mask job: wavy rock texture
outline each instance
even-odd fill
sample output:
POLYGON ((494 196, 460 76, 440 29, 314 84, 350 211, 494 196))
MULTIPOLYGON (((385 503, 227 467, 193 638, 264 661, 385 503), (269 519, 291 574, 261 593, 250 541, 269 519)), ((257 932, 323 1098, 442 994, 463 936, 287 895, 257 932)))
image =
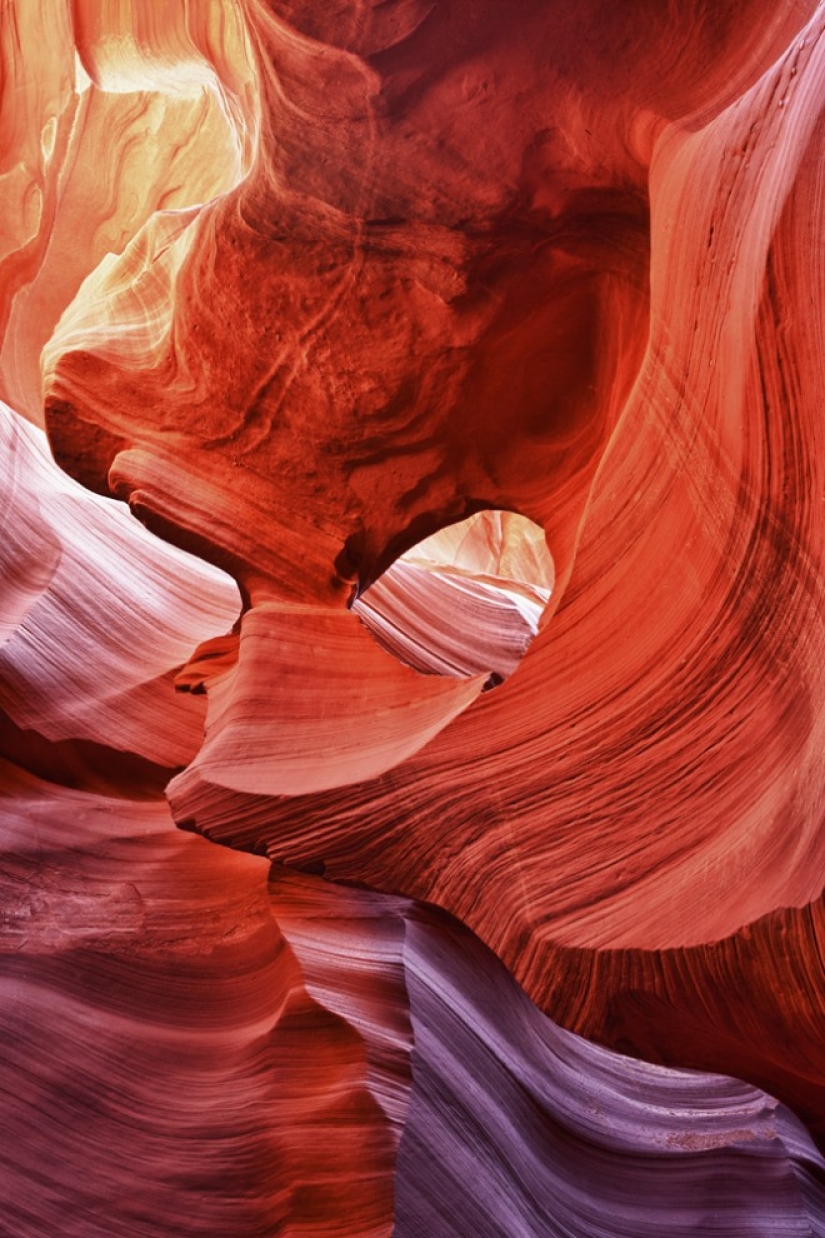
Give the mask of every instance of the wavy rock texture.
MULTIPOLYGON (((0 241, 0 319, 5 327, 0 359, 0 395, 33 420, 40 420, 42 404, 39 354, 85 279, 101 265, 105 271, 142 228, 151 235, 156 211, 178 214, 230 188, 241 179, 253 156, 257 116, 245 27, 233 5, 147 6, 60 0, 34 0, 6 6, 0 31, 0 52, 4 69, 3 138, 0 177, 3 225, 0 241)), ((146 303, 141 325, 153 309, 146 303)))
POLYGON ((0 963, 3 1050, 0 1077, 4 1118, 2 1152, 3 1230, 21 1238, 44 1235, 253 1234, 375 1235, 389 1233, 394 1155, 404 1114, 409 1032, 384 977, 383 959, 363 943, 360 1004, 378 1011, 366 1033, 351 1009, 344 1016, 316 999, 269 909, 265 861, 227 852, 175 831, 163 799, 140 801, 57 786, 4 765, 1 813, 3 927, 0 963))
POLYGON ((825 1038, 821 1027, 825 1002, 825 905, 822 898, 807 907, 774 912, 726 939, 706 946, 656 952, 633 950, 589 950, 551 946, 547 963, 548 984, 544 1004, 558 1022, 589 1037, 652 1061, 736 1074, 778 1095, 805 1120, 821 1148, 825 1147, 825 1038))
MULTIPOLYGON (((419 536, 475 507, 514 508, 542 524, 557 569, 556 612, 513 683, 470 711, 384 783, 350 790, 372 771, 362 753, 329 773, 347 794, 308 804, 302 851, 331 872, 438 901, 476 928, 538 997, 545 942, 661 948, 714 940, 781 905, 802 906, 821 892, 822 806, 820 530, 816 319, 794 310, 820 298, 818 263, 798 260, 818 223, 821 16, 791 7, 768 20, 755 3, 746 13, 750 35, 730 70, 733 10, 711 31, 685 9, 674 26, 624 25, 625 59, 608 56, 611 27, 550 22, 545 6, 527 6, 516 30, 480 3, 446 54, 450 9, 405 10, 390 29, 368 13, 322 38, 309 19, 252 8, 263 119, 258 159, 240 187, 185 218, 186 254, 157 237, 184 218, 159 216, 118 262, 95 274, 55 332, 44 357, 48 429, 60 459, 92 488, 113 487, 149 525, 233 571, 247 601, 246 630, 276 633, 279 600, 334 609, 419 536), (664 53, 681 61, 667 108, 659 93, 664 53), (351 862, 353 815, 374 843, 351 862), (714 42, 713 70, 696 80, 689 65, 714 42), (339 826, 318 853, 314 813, 339 826), (450 835, 450 855, 433 845, 433 819, 450 835), (473 875, 480 862, 497 876, 480 892, 473 875), (225 364, 224 323, 232 322, 232 365, 225 364), (611 59, 610 71, 594 86, 595 65, 611 59)), ((172 799, 176 815, 209 833, 225 813, 225 789, 250 789, 234 755, 250 702, 240 667, 236 688, 215 691, 209 748, 228 733, 213 796, 187 778, 172 799)), ((336 654, 344 673, 329 697, 343 730, 379 715, 357 695, 359 655, 336 654)), ((275 700, 281 675, 277 657, 266 689, 249 639, 249 675, 275 700)), ((258 789, 291 796, 299 785, 271 770, 258 789)), ((271 748, 281 747, 277 710, 269 727, 271 748)))
POLYGON ((539 1015, 489 952, 455 927, 445 935, 417 916, 408 930, 408 987, 415 1044, 410 1112, 399 1154, 396 1235, 556 1235, 651 1234, 821 1232, 821 1158, 813 1155, 801 1123, 757 1091, 723 1078, 655 1067, 611 1054, 558 1029, 539 1015))
POLYGON ((422 672, 462 677, 487 671, 496 678, 493 687, 516 670, 537 632, 555 584, 555 569, 541 529, 517 514, 487 511, 439 531, 396 560, 368 590, 352 602, 352 609, 383 646, 404 663, 422 672))
POLYGON ((463 1235, 822 1234, 825 1168, 809 1137, 825 1133, 823 882, 825 791, 822 373, 824 11, 814 0, 633 4, 405 0, 334 6, 285 0, 17 0, 0 11, 0 396, 0 794, 5 1135, 0 1160, 10 1235, 463 1235))
POLYGON ((192 650, 192 641, 232 627, 240 608, 238 593, 225 576, 183 553, 166 550, 159 560, 156 542, 117 503, 92 497, 58 470, 50 458, 43 435, 0 404, 0 452, 4 523, 10 535, 0 549, 0 566, 6 586, 0 632, 6 638, 0 651, 0 706, 21 729, 34 731, 50 740, 78 739, 107 745, 171 767, 184 765, 196 755, 202 739, 203 716, 196 702, 176 697, 171 676, 192 650))
POLYGON ((370 956, 403 975, 399 991, 407 1009, 413 1045, 408 1116, 398 1152, 395 1235, 608 1235, 712 1232, 738 1234, 821 1233, 825 1222, 820 1213, 822 1161, 798 1120, 762 1093, 728 1079, 647 1065, 594 1046, 550 1023, 528 1000, 493 954, 456 922, 431 908, 361 891, 334 891, 316 879, 274 868, 272 902, 286 939, 300 960, 310 989, 327 1005, 343 1009, 357 1026, 375 1024, 375 1015, 349 987, 350 952, 370 943, 370 956))

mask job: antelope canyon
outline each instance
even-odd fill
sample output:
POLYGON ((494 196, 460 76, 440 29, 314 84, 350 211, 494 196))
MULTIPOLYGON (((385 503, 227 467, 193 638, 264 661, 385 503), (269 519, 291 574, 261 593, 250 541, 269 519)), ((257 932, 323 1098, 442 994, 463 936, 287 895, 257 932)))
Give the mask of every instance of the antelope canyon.
POLYGON ((0 1044, 0 1235, 4 1238, 763 1238, 825 1235, 825 2, 816 0, 12 0, 0 4, 0 1044))

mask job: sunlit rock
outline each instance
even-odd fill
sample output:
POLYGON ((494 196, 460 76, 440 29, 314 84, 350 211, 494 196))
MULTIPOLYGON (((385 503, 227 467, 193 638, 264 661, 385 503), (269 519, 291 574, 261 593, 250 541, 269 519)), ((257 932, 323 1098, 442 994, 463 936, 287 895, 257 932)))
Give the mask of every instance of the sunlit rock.
POLYGON ((447 527, 406 552, 351 606, 383 646, 407 664, 421 671, 462 677, 487 671, 493 686, 514 672, 538 631, 543 613, 553 592, 556 572, 541 529, 514 513, 484 512, 447 527))

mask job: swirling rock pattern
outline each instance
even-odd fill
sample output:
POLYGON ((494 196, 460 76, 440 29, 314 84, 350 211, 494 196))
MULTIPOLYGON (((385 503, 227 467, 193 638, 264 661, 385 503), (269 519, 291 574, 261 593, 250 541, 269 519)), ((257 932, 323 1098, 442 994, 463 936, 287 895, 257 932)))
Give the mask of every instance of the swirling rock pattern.
POLYGON ((20 727, 52 740, 74 739, 94 741, 175 768, 193 759, 201 743, 203 718, 197 702, 175 696, 171 674, 188 657, 195 632, 202 639, 223 628, 231 629, 241 606, 236 590, 224 576, 189 556, 169 553, 159 565, 154 540, 115 502, 94 499, 59 471, 49 457, 43 435, 0 404, 0 469, 3 473, 4 522, 10 533, 0 552, 6 591, 2 623, 5 640, 0 651, 0 706, 20 727))
POLYGON ((486 511, 448 527, 406 552, 363 595, 356 597, 351 607, 382 645, 403 662, 422 672, 462 677, 488 671, 498 684, 516 670, 537 632, 553 591, 556 571, 540 528, 512 513, 486 511))
POLYGON ((741 1234, 822 1232, 823 1220, 814 1206, 823 1164, 797 1119, 762 1093, 728 1079, 652 1066, 603 1050, 555 1026, 529 1002, 491 952, 448 916, 405 900, 361 892, 333 892, 316 879, 275 869, 271 886, 273 905, 287 940, 301 962, 309 987, 328 1004, 348 1008, 354 1025, 374 1024, 375 1012, 361 1013, 346 981, 348 949, 369 947, 370 957, 401 972, 412 1040, 408 1115, 398 1151, 395 1235, 607 1235, 711 1232, 741 1234))
POLYGON ((16 0, 0 10, 0 397, 0 935, 3 1230, 13 1238, 174 1235, 612 1235, 825 1233, 825 1080, 823 876, 825 806, 822 375, 824 10, 816 0, 636 4, 399 0, 329 6, 309 0, 16 0))

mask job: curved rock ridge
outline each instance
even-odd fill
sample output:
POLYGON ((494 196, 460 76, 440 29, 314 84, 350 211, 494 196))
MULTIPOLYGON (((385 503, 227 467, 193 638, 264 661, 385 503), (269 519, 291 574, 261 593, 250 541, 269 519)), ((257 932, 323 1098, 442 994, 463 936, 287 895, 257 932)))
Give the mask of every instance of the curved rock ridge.
POLYGON ((732 1080, 653 1067, 598 1049, 541 1017, 486 947, 447 916, 404 899, 335 886, 176 832, 162 800, 140 803, 58 786, 4 766, 0 821, 3 928, 0 938, 3 1042, 0 1082, 8 1137, 0 1148, 6 1222, 20 1238, 43 1235, 252 1234, 382 1235, 399 1234, 595 1234, 724 1232, 746 1234, 823 1233, 823 1164, 797 1120, 765 1095, 732 1080))
POLYGON ((324 975, 326 997, 358 1017, 358 996, 351 991, 347 946, 361 954, 367 923, 373 958, 393 955, 402 965, 412 1038, 412 1079, 408 1114, 398 1154, 394 1236, 440 1235, 536 1238, 713 1233, 737 1235, 825 1233, 824 1163, 796 1117, 761 1092, 730 1079, 648 1065, 601 1049, 555 1026, 532 1005, 491 952, 448 916, 404 900, 324 887, 317 879, 274 869, 272 891, 280 925, 302 963, 307 956, 324 975))
MULTIPOLYGON (((79 1238, 253 1235, 384 1236, 391 1232, 395 1157, 406 1112, 410 1035, 400 964, 367 932, 372 905, 351 928, 337 967, 337 1002, 328 996, 320 969, 294 953, 280 931, 267 890, 267 862, 227 851, 176 830, 163 799, 138 801, 60 786, 0 763, 0 1001, 3 1229, 17 1238, 79 1238), (361 973, 356 993, 341 1000, 356 963, 361 973)), ((290 906, 273 905, 289 928, 290 906)), ((335 941, 336 926, 314 952, 335 941)))
MULTIPOLYGON (((607 20, 590 5, 573 21, 560 5, 525 4, 521 22, 504 24, 496 6, 480 0, 457 32, 448 6, 388 8, 386 29, 370 5, 349 23, 261 2, 245 6, 260 114, 255 160, 237 187, 186 217, 156 216, 112 269, 94 273, 43 354, 47 427, 59 459, 90 487, 119 494, 150 527, 233 572, 248 610, 235 688, 216 676, 207 773, 186 775, 171 797, 178 819, 212 832, 230 816, 226 790, 272 794, 273 842, 283 816, 306 815, 302 852, 311 852, 317 815, 340 826, 331 873, 441 903, 481 934, 539 999, 536 963, 548 942, 655 949, 714 941, 781 906, 803 906, 821 893, 823 782, 821 466, 817 306, 823 294, 819 249, 802 262, 819 230, 821 197, 822 13, 816 5, 731 5, 698 23, 691 8, 607 20), (388 662, 385 689, 359 700, 344 674, 324 692, 330 727, 318 720, 318 775, 284 776, 282 663, 263 671, 257 633, 280 602, 335 611, 419 540, 480 508, 515 509, 542 526, 558 574, 546 622, 515 680, 444 727, 422 720, 416 743, 383 745, 381 709, 408 714, 408 684, 388 662), (364 737, 358 759, 341 760, 336 730, 349 729, 357 705, 364 737), (369 852, 349 838, 354 814, 374 824, 369 852), (496 875, 481 891, 472 875, 480 862, 496 875), (291 809, 281 795, 330 796, 291 809)), ((308 645, 293 655, 309 699, 330 655, 308 645)))
MULTIPOLYGON (((240 8, 232 4, 173 3, 157 6, 65 0, 15 0, 4 9, 0 40, 4 80, 0 188, 3 223, 0 233, 0 396, 33 421, 42 423, 40 352, 85 279, 101 264, 105 273, 142 228, 156 232, 155 211, 168 218, 231 189, 245 175, 254 156, 258 123, 250 49, 240 8)), ((156 334, 165 309, 157 299, 148 309, 156 334)))
POLYGON ((197 642, 232 627, 241 606, 236 587, 227 577, 195 558, 158 542, 135 522, 121 505, 89 494, 54 465, 43 434, 0 404, 0 492, 7 535, 0 545, 0 571, 4 584, 0 607, 0 707, 20 729, 37 732, 48 740, 85 740, 136 754, 162 766, 183 766, 194 757, 203 739, 203 712, 198 703, 175 695, 170 676, 187 659, 197 642))
POLYGON ((0 470, 0 1071, 4 1220, 13 1238, 438 1236, 825 1235, 825 1165, 810 1140, 825 1132, 825 926, 825 529, 822 204, 825 199, 825 4, 813 0, 607 5, 602 1, 395 0, 333 5, 307 0, 9 0, 0 18, 0 470))
POLYGON ((236 666, 207 679, 209 699, 205 742, 194 760, 169 788, 177 805, 209 788, 220 797, 225 790, 285 796, 307 795, 380 775, 421 747, 479 695, 485 679, 448 680, 416 673, 380 648, 354 613, 301 604, 261 603, 242 617, 236 666))
MULTIPOLYGON (((806 1122, 821 1144, 825 1137, 825 1044, 821 1014, 825 998, 825 932, 821 899, 805 908, 772 913, 721 941, 699 946, 657 951, 562 946, 550 939, 540 947, 523 943, 524 955, 504 956, 514 974, 528 968, 539 1006, 561 1025, 622 1052, 656 1062, 736 1075, 778 1097, 806 1122)), ((268 797, 234 796, 225 804, 226 818, 213 823, 213 837, 290 864, 324 870, 327 876, 354 869, 368 872, 380 802, 373 817, 355 789, 343 837, 340 822, 325 816, 329 795, 310 814, 306 798, 286 802, 277 810, 268 797)), ((410 850, 410 840, 402 819, 385 837, 400 868, 410 850)), ((187 800, 186 808, 199 815, 214 794, 202 787, 200 794, 187 800)), ((449 814, 441 845, 449 851, 449 814)))
POLYGON ((543 1006, 561 1025, 599 1042, 648 1061, 734 1074, 776 1095, 805 1121, 821 1149, 825 1150, 825 1037, 821 1026, 825 1002, 825 898, 804 908, 776 911, 726 939, 706 946, 659 952, 573 949, 550 945, 542 967, 543 1006))
POLYGON ((603 1051, 558 1030, 513 992, 509 975, 487 954, 488 972, 464 941, 447 953, 433 929, 417 925, 410 930, 408 986, 415 1045, 410 1113, 399 1155, 395 1235, 556 1235, 605 1235, 823 1233, 821 1163, 798 1120, 763 1094, 725 1078, 657 1068, 603 1051))
POLYGON ((537 632, 555 583, 554 566, 541 528, 514 512, 484 512, 437 532, 405 553, 352 603, 352 608, 384 647, 405 663, 421 671, 461 677, 487 671, 493 678, 491 686, 509 676, 517 667, 537 632))

